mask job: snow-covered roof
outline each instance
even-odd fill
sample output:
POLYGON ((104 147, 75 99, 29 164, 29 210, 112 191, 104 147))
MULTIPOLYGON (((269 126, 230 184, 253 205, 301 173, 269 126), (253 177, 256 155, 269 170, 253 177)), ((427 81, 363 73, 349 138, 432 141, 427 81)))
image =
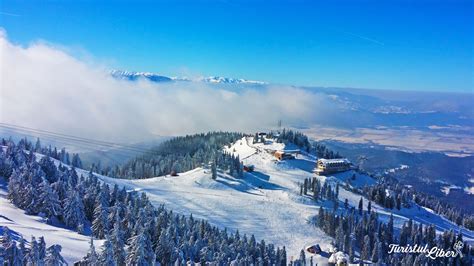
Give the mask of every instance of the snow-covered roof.
POLYGON ((282 154, 289 154, 300 153, 300 150, 276 150, 275 153, 282 154))
POLYGON ((350 161, 346 158, 339 158, 337 159, 318 159, 318 163, 322 163, 323 165, 338 164, 338 163, 343 164, 350 164, 350 161))
POLYGON ((329 257, 328 262, 331 263, 339 265, 341 264, 345 264, 347 263, 349 258, 348 258, 347 254, 344 253, 339 251, 334 253, 329 257))

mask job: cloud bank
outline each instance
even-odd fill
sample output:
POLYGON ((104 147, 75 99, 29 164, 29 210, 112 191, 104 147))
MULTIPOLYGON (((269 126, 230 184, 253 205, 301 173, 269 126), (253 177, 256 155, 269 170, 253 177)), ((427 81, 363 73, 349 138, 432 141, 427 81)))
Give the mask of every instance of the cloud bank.
POLYGON ((11 43, 4 34, 0 34, 0 122, 24 126, 101 140, 134 142, 142 141, 155 135, 177 135, 220 130, 247 132, 274 127, 280 118, 286 124, 301 124, 312 120, 324 104, 325 100, 324 96, 293 87, 273 86, 266 86, 262 88, 246 88, 230 91, 200 82, 153 83, 144 80, 136 82, 115 79, 110 76, 108 70, 102 66, 78 60, 64 51, 51 45, 39 42, 24 47, 11 43))

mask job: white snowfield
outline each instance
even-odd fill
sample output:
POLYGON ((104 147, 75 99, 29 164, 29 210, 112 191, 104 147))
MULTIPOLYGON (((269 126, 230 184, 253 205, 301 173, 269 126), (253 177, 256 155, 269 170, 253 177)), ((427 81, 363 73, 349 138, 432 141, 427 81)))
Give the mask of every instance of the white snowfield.
MULTIPOLYGON (((306 178, 312 177, 317 158, 302 152, 293 160, 277 161, 270 151, 293 149, 296 147, 287 147, 283 144, 270 141, 253 144, 253 137, 247 137, 238 141, 231 146, 224 149, 228 152, 238 155, 245 165, 255 165, 255 172, 245 174, 244 179, 237 179, 219 171, 217 181, 212 180, 210 169, 198 168, 188 172, 180 173, 178 177, 165 176, 139 180, 126 180, 101 177, 106 183, 122 185, 131 190, 146 192, 152 202, 157 205, 163 204, 168 208, 185 215, 193 214, 194 217, 206 219, 214 225, 234 231, 238 229, 241 234, 254 234, 258 241, 263 239, 268 243, 286 247, 288 258, 298 258, 301 249, 313 244, 319 244, 323 250, 330 250, 332 238, 307 222, 317 214, 320 206, 332 208, 332 202, 315 202, 308 197, 299 196, 299 184, 306 178)), ((423 208, 414 207, 410 209, 388 210, 372 202, 372 209, 378 212, 381 219, 388 221, 391 212, 394 216, 394 226, 399 229, 409 218, 425 224, 434 223, 439 231, 453 229, 457 232, 461 229, 451 222, 423 208)), ((374 184, 375 180, 368 176, 356 173, 356 179, 351 181, 353 170, 327 177, 323 176, 318 177, 323 182, 350 182, 352 187, 374 184)), ((360 196, 344 189, 341 185, 339 198, 341 209, 346 198, 351 206, 358 206, 360 196)), ((464 240, 474 240, 474 233, 463 228, 464 240)), ((328 259, 315 254, 314 262, 324 266, 328 259)), ((364 209, 367 208, 368 200, 364 198, 364 209)))
MULTIPOLYGON (((226 228, 233 232, 238 229, 241 234, 254 234, 258 242, 262 239, 277 246, 286 246, 288 259, 298 258, 301 250, 310 245, 319 244, 324 251, 330 250, 332 239, 319 229, 309 224, 309 220, 318 213, 319 207, 332 208, 332 202, 314 202, 309 196, 303 197, 299 195, 299 184, 306 178, 312 177, 317 158, 302 152, 293 160, 278 162, 269 151, 276 150, 294 149, 283 144, 272 142, 252 144, 254 138, 246 137, 225 148, 226 151, 239 156, 245 164, 255 165, 255 172, 245 173, 243 179, 237 179, 219 171, 217 180, 212 180, 210 169, 199 168, 180 174, 176 177, 166 176, 137 180, 116 179, 97 175, 101 180, 112 185, 124 186, 129 190, 146 192, 151 202, 157 206, 162 204, 167 208, 184 215, 192 215, 196 218, 202 218, 221 228, 226 228)), ((6 225, 28 239, 32 234, 36 236, 44 235, 48 244, 57 243, 63 245, 63 255, 70 262, 80 259, 86 254, 88 247, 88 237, 80 235, 69 230, 46 225, 37 218, 23 214, 23 211, 15 208, 4 198, 5 193, 3 188, 0 200, 1 205, 0 218, 0 226, 6 225)), ((372 202, 372 209, 378 212, 381 219, 388 221, 391 212, 393 212, 395 228, 400 228, 409 218, 425 224, 434 223, 439 231, 453 229, 457 232, 462 229, 465 240, 474 241, 474 233, 459 227, 429 210, 415 206, 410 209, 388 210, 372 202)), ((321 182, 350 182, 350 186, 357 187, 376 182, 370 177, 356 173, 356 179, 351 181, 353 170, 331 176, 319 176, 321 182)), ((343 209, 343 202, 347 198, 350 205, 357 208, 360 196, 344 189, 340 186, 339 200, 343 209)), ((328 258, 314 255, 314 262, 324 266, 328 263, 328 258)), ((87 175, 87 171, 79 169, 78 174, 87 175)), ((368 200, 364 198, 364 209, 367 208, 368 200)), ((97 242, 96 247, 101 246, 97 242)))
MULTIPOLYGON (((39 236, 44 236, 47 247, 54 244, 60 244, 62 247, 62 255, 67 262, 72 265, 72 263, 82 258, 86 254, 89 247, 90 236, 81 235, 71 230, 47 224, 45 222, 41 217, 32 215, 26 215, 24 211, 12 205, 7 198, 7 192, 5 180, 0 177, 0 227, 7 227, 18 237, 23 236, 28 244, 31 240, 31 236, 35 236, 37 241, 39 236)), ((94 240, 95 249, 100 248, 103 242, 102 240, 94 240)))

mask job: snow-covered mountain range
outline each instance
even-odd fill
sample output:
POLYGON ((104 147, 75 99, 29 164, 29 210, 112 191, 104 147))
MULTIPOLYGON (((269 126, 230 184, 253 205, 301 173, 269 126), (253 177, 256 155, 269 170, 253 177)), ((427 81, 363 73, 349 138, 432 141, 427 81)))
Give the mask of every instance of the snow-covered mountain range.
POLYGON ((187 82, 192 81, 202 82, 216 84, 240 84, 259 85, 263 85, 268 84, 267 82, 251 80, 236 78, 222 77, 218 76, 200 77, 195 79, 191 79, 186 77, 169 77, 150 72, 139 72, 129 71, 113 70, 109 73, 115 78, 127 80, 134 81, 138 80, 142 78, 154 82, 160 82, 183 81, 187 82))
POLYGON ((168 77, 149 72, 135 72, 127 71, 113 70, 110 72, 112 76, 116 78, 121 79, 132 81, 135 81, 142 78, 154 82, 169 82, 174 80, 168 77))

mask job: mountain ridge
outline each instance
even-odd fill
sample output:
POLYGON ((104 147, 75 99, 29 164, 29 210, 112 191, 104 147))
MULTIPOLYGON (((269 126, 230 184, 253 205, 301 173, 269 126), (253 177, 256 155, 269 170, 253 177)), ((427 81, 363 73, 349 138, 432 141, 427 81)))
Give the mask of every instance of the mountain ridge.
POLYGON ((217 76, 200 77, 195 79, 191 79, 186 77, 169 77, 152 72, 141 72, 131 71, 115 70, 111 70, 110 73, 112 77, 119 79, 127 80, 132 81, 136 81, 142 79, 148 80, 154 82, 185 82, 194 81, 207 83, 218 84, 238 84, 261 85, 265 85, 269 84, 268 82, 244 79, 240 78, 231 78, 227 77, 217 76))

